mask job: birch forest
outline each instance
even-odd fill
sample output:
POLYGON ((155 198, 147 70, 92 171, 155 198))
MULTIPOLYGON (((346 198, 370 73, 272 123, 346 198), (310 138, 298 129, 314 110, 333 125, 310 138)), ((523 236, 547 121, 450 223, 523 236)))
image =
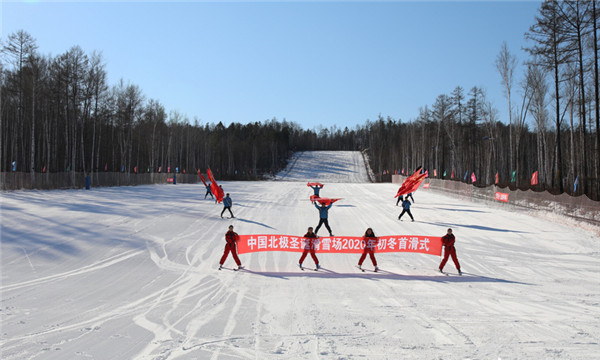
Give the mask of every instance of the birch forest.
POLYGON ((523 35, 528 41, 527 58, 517 58, 509 44, 499 44, 495 64, 506 102, 495 104, 488 100, 485 88, 475 86, 466 89, 459 86, 421 106, 417 119, 395 119, 382 115, 359 126, 306 129, 284 119, 241 119, 249 123, 202 123, 196 118, 166 109, 159 99, 148 99, 139 85, 121 80, 116 84, 108 84, 105 60, 100 52, 86 53, 77 44, 58 56, 39 54, 37 41, 25 29, 1 38, 0 149, 0 172, 22 172, 34 179, 50 173, 74 173, 123 172, 132 174, 175 171, 191 173, 211 167, 217 178, 227 179, 240 174, 252 177, 274 173, 283 168, 292 151, 327 150, 363 150, 379 182, 391 174, 411 171, 420 165, 432 177, 472 183, 476 186, 497 185, 585 196, 600 201, 600 167, 598 25, 599 1, 551 1, 540 2, 539 11, 529 31, 523 35), (497 111, 501 105, 507 116, 500 118, 497 111))

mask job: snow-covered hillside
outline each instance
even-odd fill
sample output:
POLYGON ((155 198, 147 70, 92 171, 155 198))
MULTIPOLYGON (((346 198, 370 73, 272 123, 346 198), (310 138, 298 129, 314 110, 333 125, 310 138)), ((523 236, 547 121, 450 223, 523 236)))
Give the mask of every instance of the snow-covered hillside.
POLYGON ((369 182, 366 166, 362 154, 357 151, 313 151, 311 152, 298 152, 293 154, 286 169, 281 172, 276 176, 276 180, 291 181, 326 181, 330 183, 360 183, 369 182))
MULTIPOLYGON (((346 175, 347 183, 334 182, 343 174, 362 174, 364 167, 360 155, 316 154, 303 153, 284 179, 298 181, 222 182, 223 188, 232 195, 235 219, 220 219, 221 206, 204 197, 204 186, 183 184, 59 191, 24 191, 1 193, 1 359, 503 359, 588 359, 597 357, 600 340, 600 240, 595 234, 514 211, 498 210, 422 189, 417 192, 412 210, 417 222, 396 220, 400 210, 393 197, 398 185, 365 183, 364 176, 346 175), (323 271, 300 270, 297 265, 300 254, 280 252, 241 254, 246 271, 217 270, 228 225, 233 224, 239 234, 305 234, 307 227, 318 224, 318 212, 307 199, 312 192, 305 180, 324 181, 322 196, 343 198, 330 209, 330 223, 336 235, 360 236, 371 226, 377 235, 443 235, 450 226, 456 234, 458 256, 465 274, 458 277, 451 261, 446 265, 449 277, 436 272, 440 257, 406 253, 376 254, 382 273, 362 272, 355 268, 359 256, 348 254, 320 254, 323 271), (345 160, 317 172, 324 158, 345 160), (320 162, 300 166, 302 158, 320 162)), ((234 266, 229 256, 225 266, 234 266)), ((313 266, 309 256, 304 265, 313 266)))

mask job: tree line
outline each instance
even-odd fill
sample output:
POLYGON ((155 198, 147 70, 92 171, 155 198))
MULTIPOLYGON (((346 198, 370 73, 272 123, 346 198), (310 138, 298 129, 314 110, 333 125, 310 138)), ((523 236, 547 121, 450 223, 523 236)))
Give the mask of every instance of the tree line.
POLYGON ((496 183, 522 188, 532 187, 532 175, 536 172, 538 184, 533 187, 537 190, 548 190, 554 193, 587 194, 591 199, 600 200, 600 159, 598 49, 598 1, 564 1, 548 0, 541 3, 535 22, 524 36, 532 44, 525 49, 530 57, 521 61, 510 51, 507 43, 502 44, 495 63, 508 104, 508 123, 500 121, 497 108, 488 100, 484 88, 473 87, 466 94, 463 88, 457 87, 449 94, 439 95, 432 104, 422 107, 416 120, 407 124, 397 122, 389 118, 367 124, 372 165, 380 173, 386 173, 387 169, 414 168, 418 163, 437 173, 437 177, 452 178, 452 173, 462 181, 468 181, 475 172, 475 185, 486 185, 496 183), (523 79, 515 79, 515 71, 523 66, 523 79))
POLYGON ((168 112, 158 99, 147 99, 137 85, 122 80, 115 84, 108 84, 105 61, 100 53, 87 54, 78 45, 57 56, 43 56, 37 50, 36 40, 25 31, 17 31, 2 40, 0 127, 0 172, 16 171, 29 173, 32 179, 50 172, 86 173, 92 175, 102 172, 151 173, 173 171, 190 173, 210 167, 218 178, 254 178, 283 169, 292 151, 327 150, 365 150, 374 173, 381 174, 413 169, 421 165, 434 177, 472 182, 472 173, 476 176, 475 185, 484 186, 495 183, 529 189, 532 174, 537 171, 539 184, 534 187, 557 193, 586 194, 593 199, 600 200, 600 135, 598 131, 598 1, 561 1, 549 0, 542 3, 534 24, 524 36, 533 44, 527 50, 531 58, 518 60, 506 44, 502 44, 495 63, 507 99, 508 123, 499 119, 497 108, 487 99, 485 89, 473 86, 469 91, 457 86, 451 93, 439 95, 432 104, 421 107, 417 118, 407 122, 382 116, 357 127, 303 129, 296 123, 274 119, 244 124, 204 124, 175 111, 168 112), (523 79, 514 79, 517 67, 524 67, 523 79))

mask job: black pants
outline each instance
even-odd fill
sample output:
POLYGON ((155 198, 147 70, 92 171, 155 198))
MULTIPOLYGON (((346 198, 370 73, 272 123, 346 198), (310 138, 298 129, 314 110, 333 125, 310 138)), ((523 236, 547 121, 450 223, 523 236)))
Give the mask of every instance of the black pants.
POLYGON ((397 200, 396 206, 398 206, 399 203, 403 201, 403 196, 399 196, 397 200))
POLYGON ((405 214, 403 213, 408 213, 408 214, 413 221, 414 221, 413 215, 411 213, 410 209, 404 209, 400 214, 398 218, 398 219, 402 219, 400 218, 405 214))
POLYGON ((224 210, 229 210, 230 213, 232 218, 234 217, 234 216, 231 210, 231 207, 227 206, 225 207, 224 207, 222 211, 221 216, 222 217, 224 212, 226 211, 224 210))
POLYGON ((208 194, 209 195, 210 194, 213 199, 214 197, 211 191, 209 190, 208 189, 205 195, 205 200, 208 194))
POLYGON ((332 236, 332 232, 330 227, 328 223, 328 219, 326 218, 321 218, 318 225, 315 230, 315 234, 317 234, 318 231, 323 224, 324 224, 326 228, 329 232, 330 236, 332 236))

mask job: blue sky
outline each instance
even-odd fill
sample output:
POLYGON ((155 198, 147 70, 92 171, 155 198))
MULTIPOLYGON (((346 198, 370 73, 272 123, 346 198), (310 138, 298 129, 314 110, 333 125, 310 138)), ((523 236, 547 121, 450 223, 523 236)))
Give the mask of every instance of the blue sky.
POLYGON ((57 56, 77 44, 87 53, 102 51, 111 86, 121 79, 139 86, 147 98, 159 100, 168 111, 177 110, 192 121, 196 118, 202 123, 247 123, 275 118, 295 122, 307 130, 321 126, 353 127, 377 118, 379 114, 406 122, 416 119, 420 107, 433 104, 439 94, 448 94, 458 85, 467 91, 474 86, 483 87, 498 110, 502 121, 508 122, 507 104, 494 62, 504 40, 521 63, 526 59, 524 34, 534 22, 540 1, 396 1, 362 2, 355 1, 305 2, 274 1, 260 2, 233 1, 229 2, 185 1, 181 2, 139 1, 126 2, 108 1, 98 2, 12 1, 2 1, 2 39, 21 28, 36 38, 40 53, 57 56))

